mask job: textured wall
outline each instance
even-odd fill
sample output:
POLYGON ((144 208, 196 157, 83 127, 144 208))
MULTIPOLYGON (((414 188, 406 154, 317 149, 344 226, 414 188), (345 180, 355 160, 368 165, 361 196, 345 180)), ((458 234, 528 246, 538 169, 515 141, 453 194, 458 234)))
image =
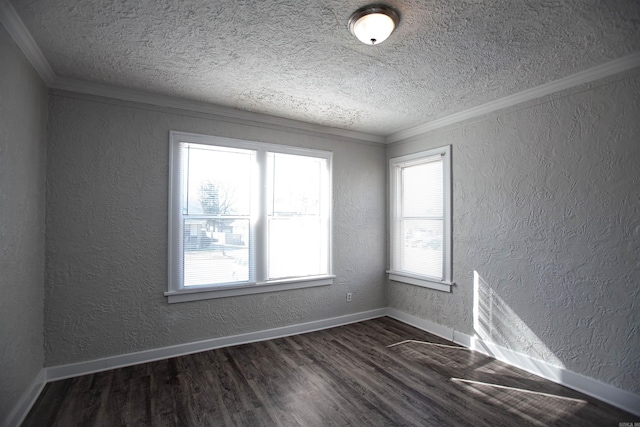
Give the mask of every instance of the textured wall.
POLYGON ((4 29, 0 26, 0 290, 3 294, 0 298, 0 425, 5 420, 20 398, 27 390, 43 367, 43 340, 44 226, 47 95, 46 88, 4 29))
POLYGON ((72 98, 68 94, 52 95, 49 123, 45 316, 45 365, 51 366, 206 339, 289 325, 384 307, 387 303, 384 288, 385 231, 384 146, 333 140, 320 136, 208 119, 201 115, 185 115, 167 112, 137 104, 128 104, 88 97, 72 98), (167 290, 167 213, 169 129, 334 151, 334 271, 338 278, 332 286, 168 305, 163 293, 167 290), (353 291, 353 302, 346 303, 345 294, 353 291))
POLYGON ((397 283, 389 284, 389 306, 485 339, 635 393, 640 390, 640 70, 542 102, 537 102, 479 120, 429 134, 388 148, 390 157, 448 144, 453 144, 454 276, 457 285, 450 294, 397 283), (474 314, 474 294, 478 303, 474 314))

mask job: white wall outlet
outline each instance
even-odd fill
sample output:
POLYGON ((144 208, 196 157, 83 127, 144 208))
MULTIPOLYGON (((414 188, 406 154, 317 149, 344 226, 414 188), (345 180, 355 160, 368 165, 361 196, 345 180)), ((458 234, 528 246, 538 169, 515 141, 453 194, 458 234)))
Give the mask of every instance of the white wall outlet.
POLYGON ((346 300, 347 302, 351 302, 352 298, 352 294, 353 293, 350 292, 346 293, 346 300))

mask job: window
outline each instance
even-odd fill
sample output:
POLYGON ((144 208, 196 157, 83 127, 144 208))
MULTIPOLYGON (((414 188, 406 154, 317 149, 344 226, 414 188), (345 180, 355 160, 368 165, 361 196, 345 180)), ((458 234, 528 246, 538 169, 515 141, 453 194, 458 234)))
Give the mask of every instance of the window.
POLYGON ((333 280, 331 273, 331 167, 332 153, 322 151, 176 132, 170 133, 169 252, 169 302, 176 302, 265 292, 331 284, 333 280))
POLYGON ((391 268, 388 272, 391 280, 398 281, 450 292, 451 282, 451 167, 450 146, 439 148, 391 159, 389 166, 390 174, 391 268))

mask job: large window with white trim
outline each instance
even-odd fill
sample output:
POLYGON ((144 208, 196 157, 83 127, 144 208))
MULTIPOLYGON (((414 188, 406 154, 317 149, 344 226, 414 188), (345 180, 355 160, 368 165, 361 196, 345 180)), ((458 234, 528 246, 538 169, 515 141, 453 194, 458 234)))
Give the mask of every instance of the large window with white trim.
POLYGON ((451 146, 443 147, 391 159, 389 164, 390 176, 390 196, 391 268, 389 272, 391 280, 398 281, 450 292, 451 279, 451 146))
POLYGON ((169 302, 177 302, 332 284, 331 265, 331 152, 177 132, 170 133, 169 252, 169 302))

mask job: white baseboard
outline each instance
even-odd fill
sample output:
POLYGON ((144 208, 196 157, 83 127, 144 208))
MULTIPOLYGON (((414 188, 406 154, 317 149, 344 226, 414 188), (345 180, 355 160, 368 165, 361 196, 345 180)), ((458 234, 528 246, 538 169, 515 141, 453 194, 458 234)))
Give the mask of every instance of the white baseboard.
POLYGON ((640 395, 629 392, 600 381, 548 363, 466 334, 453 329, 403 312, 392 308, 387 308, 387 315, 405 323, 454 342, 463 346, 482 353, 501 361, 536 375, 603 401, 640 417, 640 395))
POLYGON ((592 378, 574 372, 565 368, 559 367, 500 346, 474 337, 468 337, 471 344, 470 348, 536 375, 598 399, 636 415, 640 417, 640 395, 629 392, 592 378))
POLYGON ((45 368, 39 373, 3 425, 7 426, 17 426, 23 421, 47 382, 128 366, 230 346, 272 339, 330 328, 380 317, 385 315, 494 358, 554 382, 596 398, 640 417, 640 395, 635 394, 596 380, 483 340, 476 338, 437 323, 391 308, 385 308, 288 326, 232 336, 217 338, 87 361, 45 368))
POLYGON ((428 320, 417 317, 393 308, 387 308, 387 316, 395 319, 433 334, 450 341, 454 341, 454 331, 453 329, 428 320))
POLYGON ((387 310, 382 308, 374 310, 282 327, 231 336, 217 338, 131 353, 119 355, 88 361, 50 367, 46 368, 47 381, 53 381, 123 367, 195 353, 208 350, 253 342, 261 341, 325 329, 385 316, 387 310))
POLYGON ((41 370, 24 393, 12 411, 3 422, 3 426, 8 427, 19 426, 24 420, 43 389, 47 381, 46 372, 45 368, 41 370))

